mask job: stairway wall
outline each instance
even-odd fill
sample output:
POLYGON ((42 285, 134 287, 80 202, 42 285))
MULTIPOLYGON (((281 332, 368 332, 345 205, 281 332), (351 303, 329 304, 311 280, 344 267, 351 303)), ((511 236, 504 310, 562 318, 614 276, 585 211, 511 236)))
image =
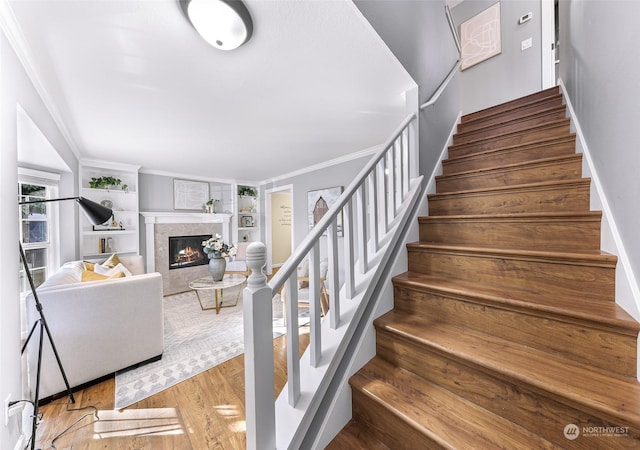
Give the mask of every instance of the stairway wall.
MULTIPOLYGON (((635 279, 627 296, 635 296, 632 314, 637 319, 640 297, 637 281, 640 276, 640 248, 638 195, 640 191, 640 166, 635 123, 640 116, 640 85, 636 82, 640 76, 640 61, 630 56, 637 53, 637 43, 640 38, 640 31, 634 22, 640 11, 640 2, 600 1, 583 2, 568 0, 560 2, 559 10, 561 47, 559 72, 564 85, 565 95, 572 102, 575 118, 584 132, 583 138, 579 144, 588 145, 588 151, 599 178, 601 190, 611 212, 606 218, 617 231, 617 239, 624 247, 620 262, 630 280, 635 279), (589 24, 596 24, 600 32, 594 34, 589 24)), ((612 242, 603 241, 603 245, 609 246, 612 242)), ((626 303, 619 303, 627 309, 626 303)))
POLYGON ((616 220, 612 207, 605 192, 605 187, 596 167, 579 119, 576 114, 571 98, 562 78, 559 83, 567 105, 567 112, 572 121, 571 130, 576 133, 576 152, 584 154, 582 167, 583 175, 591 179, 590 210, 602 211, 601 236, 601 249, 618 256, 618 264, 616 272, 616 280, 615 299, 618 304, 635 319, 640 321, 640 289, 636 275, 639 269, 635 266, 630 256, 635 250, 637 238, 637 230, 628 240, 626 235, 622 234, 627 216, 634 213, 638 208, 634 206, 632 211, 625 211, 622 220, 616 220), (623 225, 622 229, 618 227, 618 222, 623 225))

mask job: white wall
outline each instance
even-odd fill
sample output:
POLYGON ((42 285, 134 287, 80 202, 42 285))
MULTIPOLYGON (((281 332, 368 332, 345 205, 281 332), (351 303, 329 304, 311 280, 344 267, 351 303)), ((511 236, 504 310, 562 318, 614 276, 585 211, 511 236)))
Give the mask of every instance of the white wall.
MULTIPOLYGON (((355 0, 356 5, 419 86, 419 104, 428 101, 448 74, 459 56, 446 16, 444 0, 419 1, 373 0, 355 0)), ((442 147, 448 136, 452 122, 458 115, 461 104, 457 76, 434 107, 427 109, 420 113, 420 174, 429 176, 437 163, 442 147)))
MULTIPOLYGON (((464 114, 482 109, 541 90, 542 86, 541 25, 541 0, 501 0, 502 53, 463 71, 460 78, 462 103, 462 110, 464 114), (529 12, 533 13, 532 19, 522 25, 518 24, 518 18, 529 12), (532 37, 532 48, 521 51, 521 41, 532 37)), ((452 15, 458 30, 462 23, 496 3, 496 0, 465 0, 452 9, 452 15)))
POLYGON ((560 76, 566 88, 582 130, 596 171, 622 241, 633 273, 640 274, 640 209, 637 204, 640 193, 640 157, 635 123, 640 117, 640 62, 637 58, 636 44, 640 41, 640 29, 635 22, 640 12, 640 2, 605 0, 580 1, 569 0, 560 2, 560 76))
MULTIPOLYGON (((0 33, 0 249, 9 261, 18 261, 17 179, 17 103, 21 106, 56 150, 67 165, 74 170, 72 174, 62 174, 59 193, 60 197, 73 196, 77 194, 77 184, 75 175, 77 171, 77 160, 36 91, 4 33, 0 33)), ((16 270, 1 271, 0 278, 1 293, 0 306, 0 397, 2 404, 9 394, 13 400, 22 398, 20 355, 21 340, 20 331, 19 288, 17 266, 8 265, 16 270)), ((75 259, 77 253, 76 232, 77 216, 78 212, 73 202, 60 203, 60 238, 61 260, 75 259)), ((4 419, 0 425, 0 448, 12 449, 19 435, 17 416, 11 419, 9 427, 4 428, 4 419)), ((30 166, 47 171, 46 167, 30 166)))

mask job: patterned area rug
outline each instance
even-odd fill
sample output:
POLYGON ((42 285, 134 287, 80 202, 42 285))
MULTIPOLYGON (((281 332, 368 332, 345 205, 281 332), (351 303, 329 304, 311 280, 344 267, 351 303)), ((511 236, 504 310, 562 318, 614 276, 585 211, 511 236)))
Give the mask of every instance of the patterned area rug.
MULTIPOLYGON (((164 352, 161 360, 133 369, 116 373, 115 408, 122 409, 243 353, 243 339, 242 292, 236 307, 222 308, 217 315, 214 309, 203 311, 194 291, 164 297, 164 352)), ((274 299, 274 338, 285 333, 282 325, 282 303, 278 294, 274 299)), ((235 301, 238 290, 229 289, 224 292, 225 303, 235 301)), ((303 317, 308 317, 308 310, 300 308, 301 324, 305 322, 303 317)), ((206 299, 202 302, 207 306, 206 299)))

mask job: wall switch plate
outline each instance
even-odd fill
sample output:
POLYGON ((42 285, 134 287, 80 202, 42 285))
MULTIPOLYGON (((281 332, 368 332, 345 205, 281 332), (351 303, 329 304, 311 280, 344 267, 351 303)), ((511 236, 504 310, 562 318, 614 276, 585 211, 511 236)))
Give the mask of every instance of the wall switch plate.
POLYGON ((526 39, 521 42, 521 50, 523 51, 531 47, 532 47, 532 39, 531 37, 527 39, 526 39))
POLYGON ((520 17, 518 22, 519 24, 523 24, 528 21, 531 20, 532 16, 532 12, 529 12, 520 17))

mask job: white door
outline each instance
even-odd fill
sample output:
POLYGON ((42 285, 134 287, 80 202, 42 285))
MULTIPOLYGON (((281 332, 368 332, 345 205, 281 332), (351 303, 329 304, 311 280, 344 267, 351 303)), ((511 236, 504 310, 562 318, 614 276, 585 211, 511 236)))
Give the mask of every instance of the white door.
POLYGON ((546 89, 555 86, 557 81, 556 70, 556 9, 555 5, 558 0, 541 0, 541 16, 542 38, 542 89, 546 89))

